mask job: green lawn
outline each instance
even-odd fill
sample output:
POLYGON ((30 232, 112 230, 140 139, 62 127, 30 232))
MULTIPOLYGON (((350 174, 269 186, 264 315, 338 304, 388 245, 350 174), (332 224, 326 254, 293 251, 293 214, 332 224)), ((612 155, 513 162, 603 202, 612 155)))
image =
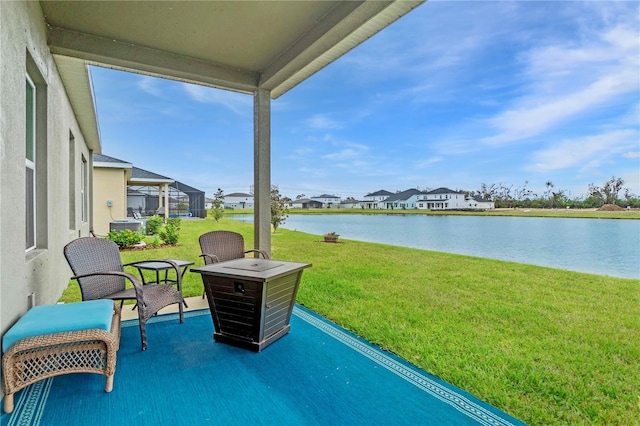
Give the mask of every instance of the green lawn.
MULTIPOLYGON (((272 238, 273 258, 313 263, 313 267, 304 271, 297 301, 357 334, 530 424, 639 424, 640 415, 640 281, 585 274, 494 260, 346 240, 336 244, 323 243, 321 237, 280 228, 272 238)), ((123 261, 166 258, 190 259, 201 265, 198 236, 210 230, 223 229, 242 232, 248 249, 253 243, 253 226, 224 218, 219 224, 211 220, 183 220, 179 245, 175 247, 122 253, 123 261)), ((202 295, 201 277, 194 273, 186 273, 184 293, 188 296, 202 295)), ((71 283, 61 300, 67 301, 80 300, 77 284, 71 283)))

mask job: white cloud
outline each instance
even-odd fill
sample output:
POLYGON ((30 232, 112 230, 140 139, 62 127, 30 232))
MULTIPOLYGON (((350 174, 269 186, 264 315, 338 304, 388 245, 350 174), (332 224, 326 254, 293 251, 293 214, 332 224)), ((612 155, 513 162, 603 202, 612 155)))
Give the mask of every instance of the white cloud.
POLYGON ((357 144, 350 143, 344 148, 334 152, 327 154, 323 155, 322 158, 328 160, 337 162, 341 162, 350 161, 355 166, 359 165, 363 165, 362 156, 370 149, 366 146, 357 144))
POLYGON ((421 169, 426 168, 430 166, 439 162, 443 161, 443 157, 437 156, 435 157, 431 157, 426 159, 418 160, 415 162, 414 167, 421 169))
POLYGON ((543 172, 551 170, 559 170, 581 166, 582 169, 595 168, 608 161, 610 157, 636 144, 639 136, 637 130, 621 130, 592 136, 565 140, 550 148, 533 153, 533 164, 527 169, 538 172, 543 172))
POLYGON ((323 114, 317 114, 306 120, 306 124, 310 127, 316 129, 337 129, 342 128, 342 125, 336 121, 331 119, 323 114))
POLYGON ((252 115, 253 101, 251 96, 244 94, 201 86, 191 84, 183 83, 184 88, 189 97, 193 100, 201 103, 216 104, 223 106, 237 114, 243 116, 252 115))
POLYGON ((159 87, 161 82, 158 78, 146 76, 142 76, 136 83, 138 88, 151 95, 157 97, 163 97, 163 93, 159 87))
POLYGON ((623 157, 630 159, 640 158, 640 152, 636 151, 637 152, 628 152, 624 154, 623 153, 623 157))
POLYGON ((607 103, 620 96, 640 91, 640 79, 638 79, 640 39, 637 32, 625 26, 618 26, 600 33, 596 41, 589 41, 581 46, 560 44, 536 47, 522 57, 526 67, 525 77, 529 79, 529 94, 521 97, 514 102, 512 106, 487 121, 488 126, 498 131, 494 135, 484 138, 483 142, 490 145, 501 145, 527 139, 541 134, 566 121, 607 103))

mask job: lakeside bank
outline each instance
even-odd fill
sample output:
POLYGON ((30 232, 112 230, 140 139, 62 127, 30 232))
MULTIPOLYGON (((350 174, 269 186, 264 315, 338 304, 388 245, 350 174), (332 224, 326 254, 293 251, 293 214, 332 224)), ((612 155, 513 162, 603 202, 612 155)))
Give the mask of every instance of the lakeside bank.
MULTIPOLYGON (((321 208, 317 209, 289 209, 288 214, 298 214, 302 215, 307 214, 345 214, 378 215, 420 215, 443 216, 451 215, 456 216, 504 216, 527 217, 545 217, 568 218, 601 219, 623 219, 640 220, 640 209, 631 209, 619 211, 604 211, 596 209, 497 209, 482 211, 464 211, 444 210, 440 211, 418 210, 384 210, 353 208, 321 208)), ((224 214, 230 216, 240 214, 254 214, 254 209, 225 209, 224 214)))

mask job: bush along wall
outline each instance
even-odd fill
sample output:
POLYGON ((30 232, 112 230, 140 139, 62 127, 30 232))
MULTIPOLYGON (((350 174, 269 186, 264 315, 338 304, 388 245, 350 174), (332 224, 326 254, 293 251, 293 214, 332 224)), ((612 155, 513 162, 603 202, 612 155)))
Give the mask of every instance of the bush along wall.
POLYGON ((140 233, 129 229, 127 229, 120 231, 111 231, 107 234, 106 238, 114 242, 121 248, 125 248, 130 247, 142 241, 142 237, 140 233))

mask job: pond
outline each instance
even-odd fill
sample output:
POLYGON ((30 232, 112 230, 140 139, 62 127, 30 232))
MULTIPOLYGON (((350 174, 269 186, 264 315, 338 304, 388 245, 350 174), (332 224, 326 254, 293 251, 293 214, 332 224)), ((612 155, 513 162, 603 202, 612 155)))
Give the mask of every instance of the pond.
MULTIPOLYGON (((333 230, 344 239, 356 240, 511 261, 615 277, 640 279, 640 220, 507 217, 470 216, 392 215, 356 215, 352 214, 302 215, 291 214, 282 228, 320 235, 333 230)), ((253 215, 235 215, 234 219, 246 222, 253 222, 253 215)))

